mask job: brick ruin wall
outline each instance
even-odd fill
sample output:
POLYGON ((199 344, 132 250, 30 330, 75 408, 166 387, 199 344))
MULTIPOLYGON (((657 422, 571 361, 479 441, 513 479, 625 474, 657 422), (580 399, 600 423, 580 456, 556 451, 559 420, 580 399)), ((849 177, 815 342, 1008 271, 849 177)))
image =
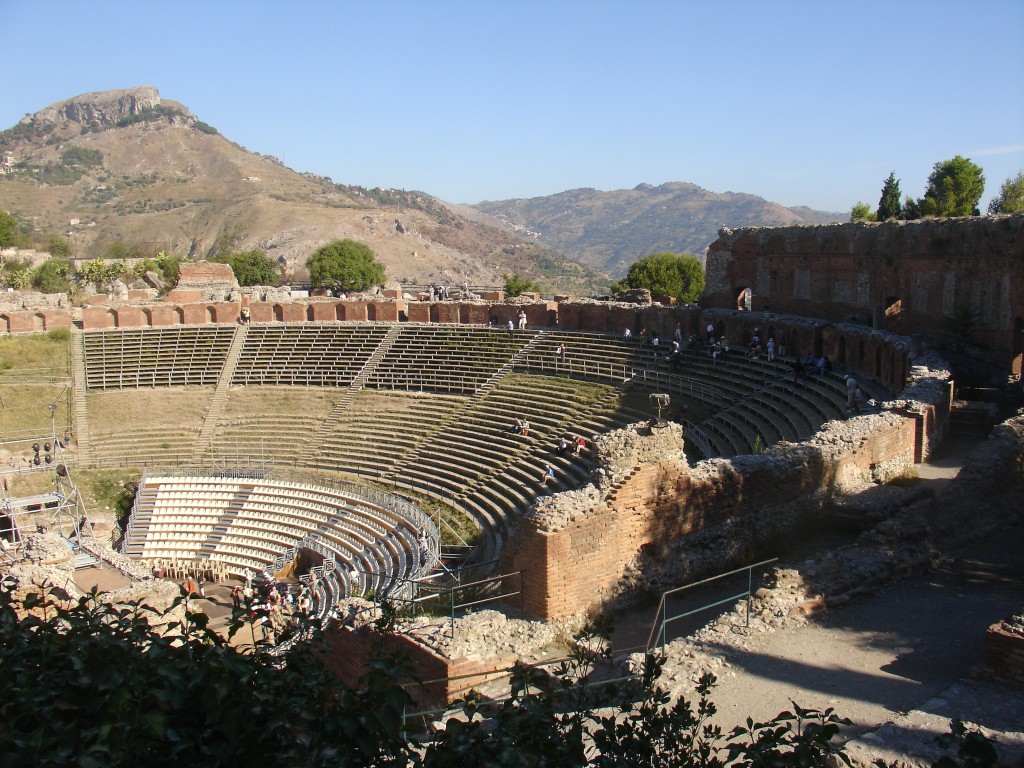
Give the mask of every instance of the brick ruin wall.
POLYGON ((406 680, 406 690, 416 707, 423 708, 443 706, 490 678, 501 677, 504 669, 511 667, 516 660, 514 656, 489 655, 483 658, 450 658, 411 637, 400 634, 381 634, 368 625, 358 627, 336 624, 325 636, 327 647, 323 658, 328 667, 343 682, 355 688, 368 671, 371 659, 378 658, 381 652, 400 655, 413 672, 415 680, 406 680))
POLYGON ((991 362, 1019 375, 1024 344, 1024 215, 771 228, 723 229, 706 254, 706 289, 701 301, 703 306, 736 309, 744 289, 750 289, 750 310, 814 317, 836 322, 852 320, 903 335, 920 335, 933 342, 942 341, 951 317, 960 312, 972 313, 979 347, 991 362))
MULTIPOLYGON (((518 537, 505 554, 505 568, 523 572, 524 606, 529 613, 548 620, 564 618, 634 593, 652 593, 747 561, 757 543, 794 527, 797 517, 840 489, 886 480, 906 473, 914 462, 923 413, 900 410, 829 424, 816 436, 800 444, 773 446, 760 455, 708 460, 689 467, 680 445, 665 444, 678 427, 651 430, 643 424, 631 430, 642 439, 662 444, 662 458, 635 465, 619 478, 543 499, 521 521, 518 537)), ((621 439, 612 432, 594 441, 599 463, 603 462, 602 443, 621 439)))

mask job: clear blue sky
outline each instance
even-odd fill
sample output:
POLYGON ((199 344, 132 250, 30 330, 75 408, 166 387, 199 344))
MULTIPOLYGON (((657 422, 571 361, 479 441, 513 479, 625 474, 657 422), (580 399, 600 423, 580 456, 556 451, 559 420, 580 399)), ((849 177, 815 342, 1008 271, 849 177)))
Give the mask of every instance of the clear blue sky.
POLYGON ((788 205, 847 212, 857 200, 876 205, 885 176, 895 170, 903 195, 921 196, 934 163, 962 154, 984 167, 987 183, 983 208, 1005 179, 1024 169, 1024 1, 774 0, 683 2, 532 0, 274 2, 217 0, 200 2, 0 0, 6 70, 0 98, 0 129, 14 125, 24 114, 82 93, 150 84, 249 150, 276 156, 296 170, 328 175, 339 183, 421 190, 455 203, 538 196, 584 186, 607 190, 674 181, 691 182, 715 192, 748 192, 788 205))

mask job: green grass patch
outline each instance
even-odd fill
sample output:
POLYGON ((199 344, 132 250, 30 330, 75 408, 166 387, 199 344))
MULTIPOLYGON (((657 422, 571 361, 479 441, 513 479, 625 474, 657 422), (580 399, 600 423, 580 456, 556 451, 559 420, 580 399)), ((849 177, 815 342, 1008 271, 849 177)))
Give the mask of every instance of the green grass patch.
POLYGON ((4 371, 14 372, 25 375, 32 374, 64 378, 70 377, 70 333, 65 328, 42 334, 37 334, 0 338, 0 382, 4 371))

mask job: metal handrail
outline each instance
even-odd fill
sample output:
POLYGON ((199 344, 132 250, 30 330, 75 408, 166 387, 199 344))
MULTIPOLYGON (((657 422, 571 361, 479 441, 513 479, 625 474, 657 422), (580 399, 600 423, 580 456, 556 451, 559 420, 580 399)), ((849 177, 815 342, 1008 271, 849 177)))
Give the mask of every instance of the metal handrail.
POLYGON ((672 622, 721 605, 746 597, 746 620, 749 627, 750 609, 750 600, 752 592, 752 573, 754 569, 763 567, 777 562, 779 558, 771 558, 760 562, 752 564, 667 591, 662 593, 657 612, 660 617, 652 627, 648 637, 647 648, 651 649, 660 644, 663 650, 667 642, 667 625, 672 622), (747 589, 738 593, 671 617, 667 616, 667 598, 672 595, 726 578, 743 572, 747 572, 747 589))

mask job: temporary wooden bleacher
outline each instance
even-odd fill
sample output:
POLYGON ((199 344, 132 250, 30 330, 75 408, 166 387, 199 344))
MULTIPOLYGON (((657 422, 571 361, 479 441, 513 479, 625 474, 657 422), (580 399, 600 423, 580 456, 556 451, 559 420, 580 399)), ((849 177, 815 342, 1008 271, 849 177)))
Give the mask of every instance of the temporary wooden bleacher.
POLYGON ((216 385, 234 335, 234 326, 208 325, 90 331, 83 332, 85 383, 88 389, 114 389, 165 386, 216 385))

